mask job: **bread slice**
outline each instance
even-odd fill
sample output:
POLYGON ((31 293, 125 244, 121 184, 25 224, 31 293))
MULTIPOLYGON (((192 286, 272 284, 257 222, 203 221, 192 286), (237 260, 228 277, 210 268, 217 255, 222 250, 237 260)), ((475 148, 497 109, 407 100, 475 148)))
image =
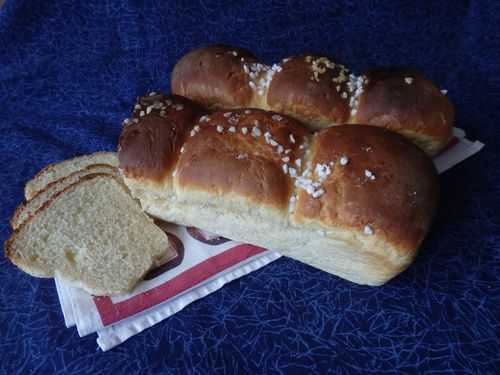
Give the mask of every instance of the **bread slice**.
POLYGON ((138 203, 130 195, 127 189, 119 179, 107 174, 92 174, 80 178, 80 180, 57 193, 38 210, 36 214, 20 225, 5 244, 5 255, 16 265, 25 272, 38 277, 52 277, 56 275, 65 280, 76 283, 91 294, 98 295, 112 295, 130 290, 165 253, 172 250, 169 245, 167 236, 142 210, 138 203))
POLYGON ((12 228, 16 229, 39 209, 53 196, 78 181, 84 176, 95 173, 101 173, 114 175, 120 179, 118 169, 110 165, 102 164, 95 164, 72 173, 58 180, 51 182, 41 190, 36 192, 36 194, 28 201, 19 205, 16 209, 11 219, 10 223, 12 228))
POLYGON ((116 153, 112 152, 97 152, 92 154, 80 156, 57 163, 51 164, 45 167, 26 184, 25 189, 25 196, 26 200, 30 200, 35 196, 37 192, 43 190, 44 187, 53 182, 72 173, 94 164, 106 164, 114 167, 118 167, 118 159, 116 153))

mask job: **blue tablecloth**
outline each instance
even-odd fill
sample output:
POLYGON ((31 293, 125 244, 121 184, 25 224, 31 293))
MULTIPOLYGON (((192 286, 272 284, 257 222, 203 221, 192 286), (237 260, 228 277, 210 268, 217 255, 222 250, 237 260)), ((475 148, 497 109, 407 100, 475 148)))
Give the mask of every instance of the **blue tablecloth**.
POLYGON ((32 278, 22 273, 0 255, 0 373, 44 374, 51 373, 100 373, 245 374, 270 373, 395 374, 416 372, 426 374, 500 374, 500 127, 500 78, 500 3, 491 1, 366 2, 317 0, 313 2, 286 1, 268 2, 198 1, 73 1, 7 0, 0 12, 0 241, 9 238, 8 219, 23 196, 23 183, 48 163, 99 150, 115 150, 122 119, 126 117, 136 96, 152 90, 169 90, 169 74, 177 59, 194 47, 218 41, 246 47, 269 62, 306 49, 331 54, 357 71, 375 65, 410 65, 419 69, 448 92, 457 109, 457 126, 464 128, 470 138, 485 141, 485 150, 441 176, 442 192, 439 215, 415 263, 406 272, 383 287, 375 288, 355 285, 289 259, 284 258, 223 288, 109 352, 99 352, 93 335, 80 339, 74 329, 65 329, 53 281, 32 278))

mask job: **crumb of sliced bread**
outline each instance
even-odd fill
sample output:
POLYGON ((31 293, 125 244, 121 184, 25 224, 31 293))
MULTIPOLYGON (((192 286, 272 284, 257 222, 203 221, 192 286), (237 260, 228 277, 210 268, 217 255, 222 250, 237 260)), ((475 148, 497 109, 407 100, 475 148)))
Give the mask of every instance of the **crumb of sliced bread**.
POLYGON ((142 210, 137 202, 129 194, 126 188, 120 180, 110 174, 92 174, 83 177, 77 182, 57 193, 44 203, 37 213, 21 224, 5 244, 5 255, 22 270, 34 276, 43 277, 52 277, 56 274, 64 279, 77 283, 90 293, 97 295, 112 295, 130 290, 165 253, 172 250, 168 243, 168 237, 142 210))
POLYGON ((80 156, 52 164, 46 166, 29 181, 27 183, 25 187, 25 196, 26 200, 32 199, 37 192, 43 190, 44 187, 53 182, 74 172, 85 168, 94 164, 106 164, 117 168, 119 163, 115 152, 97 152, 92 154, 80 156))
POLYGON ((37 192, 29 201, 20 204, 16 209, 11 219, 10 223, 12 228, 16 229, 31 216, 35 214, 37 210, 41 208, 43 204, 55 194, 63 190, 70 185, 80 180, 83 176, 95 173, 100 173, 111 174, 119 177, 119 172, 117 168, 110 165, 102 164, 94 164, 96 165, 91 165, 81 170, 78 170, 68 175, 50 183, 41 190, 37 192))

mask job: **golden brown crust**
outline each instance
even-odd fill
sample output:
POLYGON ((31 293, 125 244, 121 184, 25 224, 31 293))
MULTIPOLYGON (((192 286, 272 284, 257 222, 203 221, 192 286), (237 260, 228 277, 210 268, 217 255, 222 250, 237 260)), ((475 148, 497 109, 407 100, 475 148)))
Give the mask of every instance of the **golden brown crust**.
POLYGON ((171 89, 174 94, 185 96, 195 100, 209 107, 223 108, 228 107, 245 107, 250 104, 253 94, 249 81, 248 75, 244 72, 243 65, 257 62, 256 58, 247 50, 221 45, 213 45, 207 47, 194 50, 185 55, 174 67, 171 78, 171 89))
POLYGON ((294 160, 301 157, 302 151, 300 147, 309 133, 294 120, 275 113, 259 110, 239 109, 241 110, 215 112, 201 119, 198 125, 200 130, 186 140, 176 171, 176 183, 182 189, 194 189, 206 191, 216 195, 235 195, 286 211, 291 190, 289 176, 283 172, 283 159, 292 164, 294 160))
POLYGON ((312 55, 301 55, 285 59, 281 65, 282 70, 274 74, 267 96, 267 104, 271 110, 287 114, 316 128, 320 128, 334 124, 346 122, 349 117, 349 105, 347 87, 348 71, 343 65, 337 64, 325 57, 312 55))
POLYGON ((413 70, 386 68, 371 70, 360 76, 353 75, 342 65, 318 55, 300 55, 285 59, 278 65, 269 66, 259 63, 250 52, 233 47, 216 45, 197 49, 187 54, 176 65, 172 74, 172 92, 192 98, 212 108, 234 108, 250 106, 284 113, 303 122, 314 130, 344 123, 352 123, 372 125, 390 129, 410 139, 429 154, 433 156, 446 146, 450 139, 454 122, 454 110, 452 105, 434 84, 413 70), (406 83, 409 77, 412 84, 406 83))
POLYGON ((454 122, 454 108, 448 99, 433 83, 426 79, 419 73, 410 69, 381 68, 367 72, 363 75, 367 78, 363 93, 360 97, 357 112, 350 122, 380 126, 398 132, 403 132, 407 135, 413 134, 413 140, 423 148, 434 154, 445 146, 450 140, 452 133, 452 126, 454 122), (427 145, 430 138, 434 145, 427 145))
POLYGON ((414 251, 423 239, 430 225, 437 204, 438 186, 437 172, 432 162, 422 151, 398 134, 371 126, 355 125, 345 125, 322 130, 314 136, 311 152, 311 167, 313 171, 317 164, 330 165, 331 172, 321 185, 325 193, 318 198, 314 198, 301 189, 299 194, 297 207, 293 220, 298 221, 314 221, 327 228, 331 226, 367 232, 367 236, 375 234, 377 239, 383 239, 405 253, 414 251))
POLYGON ((159 94, 139 98, 131 119, 127 119, 119 141, 118 153, 120 168, 126 176, 135 178, 144 177, 157 181, 161 181, 170 173, 177 160, 179 152, 187 134, 203 111, 199 105, 185 98, 178 96, 166 96, 159 94))

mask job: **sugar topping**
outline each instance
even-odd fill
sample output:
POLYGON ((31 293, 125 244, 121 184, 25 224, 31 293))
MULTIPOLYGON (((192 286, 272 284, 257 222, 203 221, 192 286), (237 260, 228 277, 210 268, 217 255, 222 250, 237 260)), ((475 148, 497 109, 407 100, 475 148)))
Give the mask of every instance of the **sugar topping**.
POLYGON ((246 159, 248 158, 248 154, 246 153, 242 153, 244 154, 238 154, 236 157, 237 160, 241 160, 246 159))
POLYGON ((266 143, 269 144, 270 144, 270 143, 272 139, 272 136, 271 135, 267 130, 264 134, 264 138, 266 143))
POLYGON ((216 130, 217 132, 222 134, 224 130, 224 127, 221 125, 217 125, 216 130))
POLYGON ((153 96, 157 95, 157 93, 153 91, 148 94, 149 96, 153 96))
POLYGON ((190 134, 191 137, 195 136, 200 130, 200 126, 199 125, 195 125, 191 131, 190 134))
POLYGON ((364 84, 368 82, 366 76, 360 75, 362 76, 356 76, 353 74, 349 74, 349 81, 347 82, 347 86, 350 96, 349 105, 351 109, 351 116, 355 116, 357 112, 359 104, 359 98, 363 92, 364 84))
POLYGON ((315 171, 315 173, 322 182, 329 174, 331 174, 331 170, 329 166, 326 164, 316 164, 315 171))
POLYGON ((339 161, 341 166, 344 166, 348 164, 349 162, 349 160, 347 156, 343 155, 340 157, 340 161, 339 161))
POLYGON ((226 112, 222 115, 227 118, 231 116, 232 114, 232 112, 226 112))
POLYGON ((209 121, 209 117, 206 115, 204 115, 200 117, 199 121, 200 123, 203 122, 207 122, 209 121))
POLYGON ((185 149, 183 145, 180 150, 181 155, 183 152, 184 154, 185 149))
POLYGON ((276 121, 280 121, 284 118, 283 117, 277 114, 273 114, 275 115, 272 115, 272 119, 276 121))
POLYGON ((412 84, 413 80, 413 78, 411 77, 405 77, 404 80, 406 83, 407 84, 409 85, 412 84))
POLYGON ((304 190, 315 199, 318 198, 326 192, 322 187, 322 184, 331 173, 331 167, 327 164, 323 164, 317 163, 314 169, 314 173, 316 176, 316 178, 312 178, 311 167, 311 162, 308 162, 306 168, 301 175, 296 177, 295 182, 295 186, 304 190))
POLYGON ((144 117, 145 115, 145 111, 141 110, 139 115, 140 117, 144 117))
POLYGON ((229 127, 228 131, 232 133, 235 133, 236 132, 236 128, 234 126, 230 126, 232 127, 229 127))
POLYGON ((261 136, 262 134, 262 133, 258 126, 257 125, 252 128, 252 136, 256 138, 257 137, 261 136))
POLYGON ((367 178, 373 181, 374 179, 375 181, 376 177, 374 173, 369 170, 365 169, 364 173, 366 178, 367 178))
POLYGON ((329 60, 328 58, 324 57, 320 57, 316 59, 312 59, 312 57, 310 56, 306 56, 306 62, 311 63, 311 69, 313 73, 313 75, 309 78, 312 80, 318 82, 320 81, 319 76, 320 75, 326 72, 327 68, 330 69, 335 69, 336 65, 336 64, 329 60))
POLYGON ((441 92, 442 95, 447 95, 448 91, 449 90, 444 89, 439 91, 441 92))
POLYGON ((243 70, 250 78, 249 82, 249 86, 261 96, 263 95, 265 91, 269 86, 275 73, 282 70, 281 66, 274 64, 270 67, 266 65, 259 63, 253 63, 251 64, 243 64, 243 70))
POLYGON ((373 235, 374 233, 374 232, 373 228, 369 225, 365 225, 363 231, 364 234, 367 235, 373 235))
POLYGON ((292 133, 290 133, 289 138, 291 143, 295 144, 295 139, 292 133))
POLYGON ((166 107, 165 103, 159 101, 155 101, 151 107, 154 109, 161 109, 166 108, 166 107))
POLYGON ((140 104, 135 104, 134 109, 137 110, 141 110, 142 108, 140 104))
POLYGON ((242 127, 241 131, 245 136, 247 134, 248 130, 246 127, 242 127))

